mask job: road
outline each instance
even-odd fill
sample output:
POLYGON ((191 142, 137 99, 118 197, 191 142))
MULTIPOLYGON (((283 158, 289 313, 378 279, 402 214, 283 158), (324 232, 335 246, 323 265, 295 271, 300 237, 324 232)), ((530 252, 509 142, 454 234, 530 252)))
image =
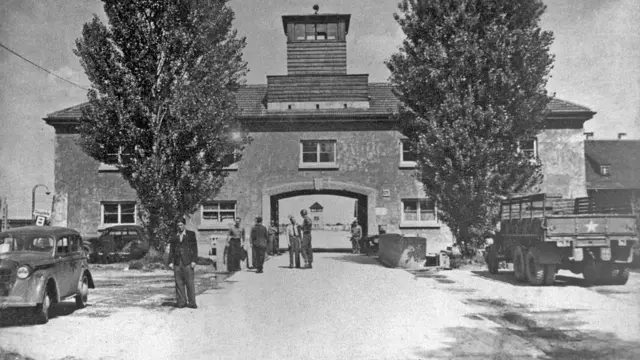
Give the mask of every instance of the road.
POLYGON ((217 286, 203 274, 199 283, 198 310, 167 307, 172 297, 170 273, 162 271, 140 275, 126 281, 160 285, 158 291, 144 290, 141 297, 128 296, 130 303, 111 300, 120 290, 103 286, 116 283, 121 274, 101 273, 97 282, 104 289, 94 292, 92 306, 85 309, 64 312, 43 326, 7 326, 0 328, 0 348, 38 359, 403 359, 640 359, 640 278, 635 274, 626 286, 583 287, 581 278, 561 273, 554 287, 531 287, 513 283, 509 272, 492 275, 482 270, 423 271, 413 272, 382 267, 375 259, 351 254, 317 253, 313 270, 288 269, 288 256, 273 257, 266 263, 264 275, 242 270, 217 286))

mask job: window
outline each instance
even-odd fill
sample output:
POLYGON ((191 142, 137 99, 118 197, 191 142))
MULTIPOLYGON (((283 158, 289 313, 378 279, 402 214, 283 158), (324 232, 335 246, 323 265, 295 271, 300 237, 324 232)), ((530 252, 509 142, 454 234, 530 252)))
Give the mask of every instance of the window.
POLYGON ((610 176, 611 172, 611 166, 609 165, 601 165, 600 168, 600 174, 603 176, 610 176))
POLYGON ((69 253, 69 239, 66 237, 61 237, 57 242, 57 248, 56 253, 59 254, 65 254, 69 253))
POLYGON ((336 155, 336 141, 326 141, 302 141, 301 143, 302 163, 308 164, 309 163, 324 164, 335 163, 336 155))
POLYGON ((338 27, 338 23, 319 23, 317 24, 295 24, 294 29, 294 38, 297 40, 333 40, 337 39, 338 27))
POLYGON ((236 203, 232 201, 219 201, 217 202, 210 202, 202 205, 201 209, 202 221, 203 224, 215 225, 216 224, 233 224, 235 220, 236 216, 236 203))
POLYGON ((534 159, 538 157, 537 148, 537 140, 535 139, 530 139, 532 140, 521 141, 519 144, 519 151, 523 153, 529 158, 534 159))
POLYGON ((408 142, 406 140, 402 140, 401 143, 401 166, 415 167, 416 165, 417 156, 411 151, 410 151, 408 142))
POLYGON ((124 151, 122 146, 118 148, 117 152, 108 153, 107 156, 107 163, 110 164, 119 164, 123 162, 125 160, 129 160, 132 154, 130 152, 126 152, 124 151))
POLYGON ((320 217, 316 216, 314 216, 313 220, 315 221, 319 221, 320 219, 320 217))
POLYGON ((135 224, 136 210, 136 206, 135 202, 127 202, 117 203, 102 203, 102 224, 105 225, 128 224, 135 224))
POLYGON ((230 164, 223 168, 226 170, 237 170, 238 168, 238 163, 240 159, 241 154, 240 150, 235 149, 233 153, 231 154, 226 155, 224 159, 225 163, 229 163, 230 164))
POLYGON ((428 222, 433 222, 437 221, 435 202, 434 200, 422 198, 424 199, 402 199, 402 225, 418 226, 428 222))

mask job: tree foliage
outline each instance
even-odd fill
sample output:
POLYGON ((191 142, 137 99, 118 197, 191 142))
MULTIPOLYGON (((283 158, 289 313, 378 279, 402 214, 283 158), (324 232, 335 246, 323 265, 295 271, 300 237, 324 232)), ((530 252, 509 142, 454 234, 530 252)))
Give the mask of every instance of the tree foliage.
POLYGON ((84 25, 81 38, 77 39, 75 53, 79 58, 92 85, 88 93, 89 103, 84 109, 79 128, 83 148, 89 155, 103 163, 115 165, 137 194, 141 218, 158 247, 174 229, 175 221, 180 217, 193 213, 203 201, 215 195, 223 184, 226 174, 222 169, 234 162, 233 156, 250 141, 238 121, 234 94, 242 84, 247 67, 241 56, 246 43, 232 28, 234 14, 224 0, 177 0, 167 1, 145 0, 129 1, 103 0, 108 26, 96 16, 84 25))
POLYGON ((546 110, 549 99, 545 87, 554 60, 549 50, 554 34, 540 29, 538 23, 546 7, 538 0, 404 0, 399 5, 400 14, 393 14, 406 36, 401 47, 386 63, 392 74, 390 78, 396 94, 402 102, 398 116, 409 147, 416 154, 419 172, 426 194, 437 201, 439 218, 450 227, 459 240, 469 240, 469 230, 481 231, 490 226, 494 216, 493 212, 500 197, 529 190, 541 181, 541 164, 519 151, 519 143, 535 138, 544 127, 546 110))

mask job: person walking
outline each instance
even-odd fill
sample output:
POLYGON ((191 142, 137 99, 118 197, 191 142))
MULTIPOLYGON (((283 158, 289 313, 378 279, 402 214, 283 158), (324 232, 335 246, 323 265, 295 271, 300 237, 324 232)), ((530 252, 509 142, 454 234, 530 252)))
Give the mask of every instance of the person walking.
POLYGON ((362 230, 361 226, 357 223, 357 219, 354 218, 351 225, 351 235, 352 249, 352 253, 355 254, 360 253, 360 245, 362 237, 362 230))
POLYGON ((240 264, 242 260, 243 256, 243 249, 242 245, 245 241, 245 232, 243 228, 241 228, 241 218, 237 217, 233 226, 230 228, 228 236, 227 263, 229 272, 236 272, 241 270, 240 264))
POLYGON ((267 255, 272 256, 274 253, 274 246, 275 230, 272 224, 268 227, 268 238, 267 251, 267 255))
POLYGON ((293 268, 295 263, 295 268, 300 268, 300 253, 301 241, 300 237, 301 233, 301 227, 297 223, 295 218, 293 215, 289 215, 289 219, 290 223, 287 227, 287 233, 289 245, 289 268, 293 268))
POLYGON ((304 268, 312 268, 313 257, 312 246, 312 241, 311 232, 313 224, 311 219, 308 215, 307 209, 302 209, 300 213, 303 218, 302 227, 302 237, 301 244, 302 256, 305 262, 304 268))
POLYGON ((198 253, 197 242, 195 232, 185 229, 186 221, 182 218, 177 222, 178 232, 171 240, 169 257, 170 261, 169 267, 174 270, 174 274, 176 293, 177 307, 182 308, 187 307, 196 309, 195 291, 194 270, 198 253), (185 288, 186 290, 186 298, 185 295, 185 288))
POLYGON ((269 235, 268 230, 262 223, 263 220, 261 216, 256 218, 256 223, 251 230, 251 243, 253 247, 255 255, 255 266, 257 269, 257 273, 263 273, 263 266, 265 259, 266 252, 267 248, 269 235))

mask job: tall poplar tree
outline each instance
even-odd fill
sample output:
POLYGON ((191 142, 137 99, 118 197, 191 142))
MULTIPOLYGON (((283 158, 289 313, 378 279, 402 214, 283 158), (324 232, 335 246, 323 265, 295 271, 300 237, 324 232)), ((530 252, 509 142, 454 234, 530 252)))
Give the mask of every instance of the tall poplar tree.
POLYGON ((459 241, 469 241, 471 232, 480 232, 491 226, 495 208, 501 196, 531 190, 541 179, 541 163, 519 150, 519 144, 535 138, 544 127, 547 104, 550 100, 545 88, 554 59, 549 50, 553 40, 553 33, 539 29, 539 21, 546 8, 540 0, 404 0, 399 5, 400 12, 393 15, 406 36, 400 49, 386 63, 391 72, 390 80, 402 104, 398 116, 409 147, 417 156, 418 172, 427 195, 436 200, 439 218, 451 228, 459 241))
POLYGON ((241 56, 246 43, 232 28, 234 14, 225 0, 139 0, 133 1, 103 0, 108 26, 95 15, 92 21, 84 25, 81 38, 76 41, 75 53, 79 58, 92 85, 88 93, 89 103, 84 109, 79 128, 82 146, 87 154, 104 163, 114 165, 138 195, 138 214, 152 237, 155 247, 159 249, 175 227, 178 218, 195 212, 199 205, 216 194, 223 184, 226 174, 222 169, 238 159, 233 157, 246 145, 249 139, 237 119, 237 109, 234 94, 242 84, 247 67, 241 56))

